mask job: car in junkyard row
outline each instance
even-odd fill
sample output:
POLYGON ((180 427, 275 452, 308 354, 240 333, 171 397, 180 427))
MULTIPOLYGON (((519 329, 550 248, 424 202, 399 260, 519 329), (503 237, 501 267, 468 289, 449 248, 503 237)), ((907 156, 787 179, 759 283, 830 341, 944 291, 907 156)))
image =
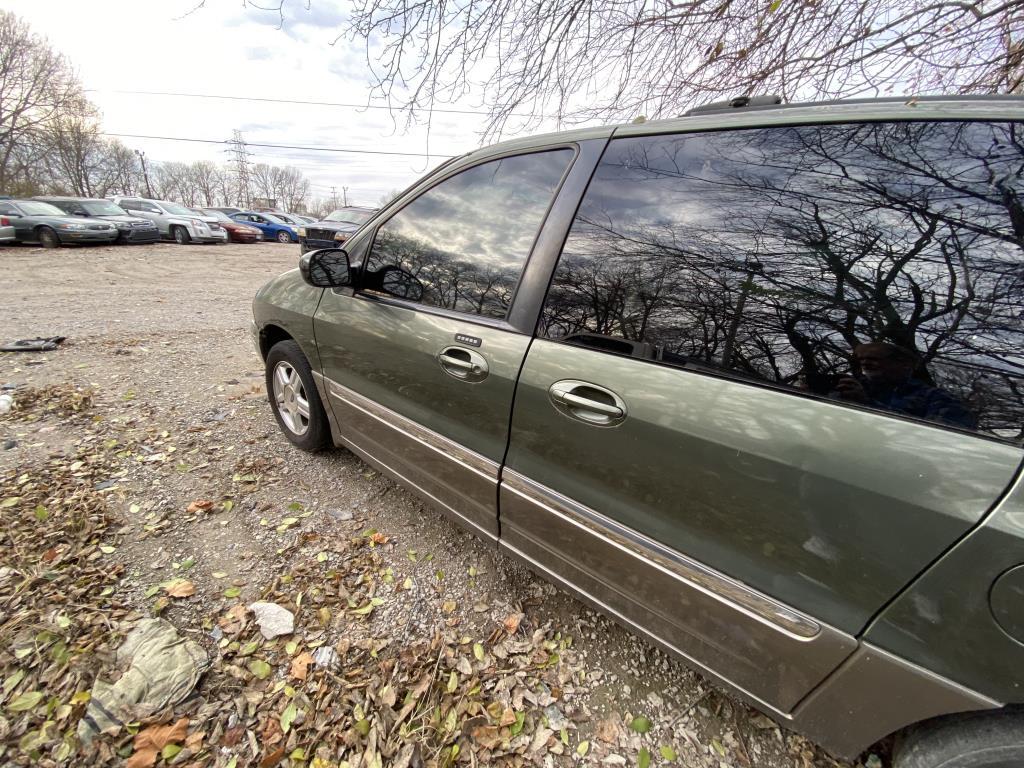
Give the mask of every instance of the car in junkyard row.
POLYGON ((240 243, 251 243, 260 242, 264 239, 262 231, 255 227, 236 221, 218 208, 203 208, 196 211, 202 215, 214 218, 221 227, 227 231, 230 241, 240 243))
POLYGON ((1015 768, 1024 764, 1024 271, 1021 230, 1024 187, 1024 100, 1018 97, 879 99, 800 106, 744 97, 668 120, 575 130, 481 148, 444 164, 366 220, 339 248, 333 237, 305 237, 299 267, 270 281, 255 297, 253 330, 273 414, 286 438, 307 452, 340 444, 421 495, 458 523, 686 662, 781 723, 845 758, 894 737, 896 768, 1015 768))
POLYGON ((192 242, 207 243, 222 243, 228 241, 228 234, 212 216, 199 214, 181 203, 136 197, 114 197, 113 202, 132 214, 150 220, 158 227, 163 238, 172 239, 181 245, 192 242))
POLYGON ((264 236, 264 240, 284 243, 297 242, 296 227, 278 218, 272 213, 252 211, 244 211, 229 215, 235 221, 260 229, 264 236))
POLYGON ((113 202, 102 199, 50 196, 38 196, 32 199, 40 200, 51 204, 72 216, 97 218, 113 223, 118 229, 117 243, 135 244, 156 242, 160 240, 160 231, 154 223, 142 217, 132 216, 113 202))
POLYGON ((339 247, 378 209, 351 206, 334 210, 322 220, 302 226, 297 230, 301 253, 321 248, 339 247))
POLYGON ((37 200, 5 199, 0 201, 0 215, 8 220, 13 227, 18 241, 24 243, 37 243, 46 248, 55 248, 62 245, 79 244, 110 244, 120 236, 116 224, 96 218, 73 216, 48 203, 37 200))

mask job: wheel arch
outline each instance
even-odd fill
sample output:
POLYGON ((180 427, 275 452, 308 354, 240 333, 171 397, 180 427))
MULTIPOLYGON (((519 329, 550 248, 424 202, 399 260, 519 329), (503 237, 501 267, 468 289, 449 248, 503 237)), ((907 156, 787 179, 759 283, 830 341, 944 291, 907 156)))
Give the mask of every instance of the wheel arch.
POLYGON ((269 352, 273 346, 280 342, 289 340, 298 342, 292 334, 279 325, 272 323, 268 323, 259 331, 259 345, 261 357, 265 362, 269 352))

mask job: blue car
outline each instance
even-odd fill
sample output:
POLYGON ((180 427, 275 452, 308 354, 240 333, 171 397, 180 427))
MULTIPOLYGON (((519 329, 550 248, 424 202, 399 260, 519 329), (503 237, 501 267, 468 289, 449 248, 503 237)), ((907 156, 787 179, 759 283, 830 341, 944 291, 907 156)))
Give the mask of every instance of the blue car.
POLYGON ((275 240, 282 243, 298 242, 298 235, 294 227, 270 213, 260 213, 249 211, 230 214, 231 219, 260 229, 263 233, 265 241, 275 240))

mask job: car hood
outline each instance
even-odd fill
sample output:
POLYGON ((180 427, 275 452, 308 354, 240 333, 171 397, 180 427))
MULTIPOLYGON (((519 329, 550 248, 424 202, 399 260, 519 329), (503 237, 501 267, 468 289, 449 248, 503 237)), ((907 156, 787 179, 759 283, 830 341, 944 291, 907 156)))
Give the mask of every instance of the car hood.
POLYGON ((153 224, 149 219, 123 214, 118 214, 114 215, 95 215, 88 217, 72 217, 80 220, 90 219, 97 219, 111 222, 136 223, 153 224))
POLYGON ((330 221, 319 221, 304 225, 308 229, 319 229, 337 232, 355 232, 361 225, 342 222, 330 221))
POLYGON ((112 223, 96 217, 87 217, 68 215, 59 216, 57 215, 29 215, 28 218, 56 224, 73 223, 91 225, 105 225, 109 226, 112 223))

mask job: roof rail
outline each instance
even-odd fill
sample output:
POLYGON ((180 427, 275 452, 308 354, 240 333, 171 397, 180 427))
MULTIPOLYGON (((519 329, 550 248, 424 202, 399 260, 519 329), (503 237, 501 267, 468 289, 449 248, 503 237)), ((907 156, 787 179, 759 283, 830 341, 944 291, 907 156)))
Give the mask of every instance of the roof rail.
POLYGON ((690 116, 699 114, 751 107, 761 107, 783 105, 782 96, 776 95, 750 96, 745 95, 728 100, 709 103, 689 110, 682 116, 690 116))

